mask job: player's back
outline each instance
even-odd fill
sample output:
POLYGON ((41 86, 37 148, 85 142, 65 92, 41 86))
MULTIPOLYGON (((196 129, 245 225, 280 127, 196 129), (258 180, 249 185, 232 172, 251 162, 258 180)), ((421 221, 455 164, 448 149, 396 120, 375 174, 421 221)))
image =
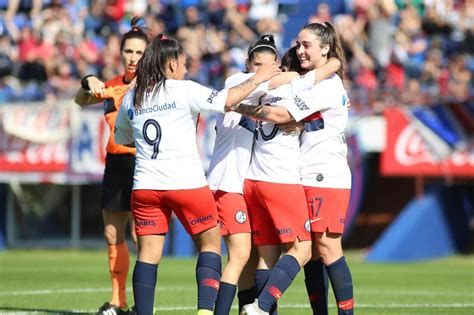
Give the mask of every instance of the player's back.
POLYGON ((133 133, 137 150, 134 189, 165 189, 169 190, 198 188, 207 185, 197 148, 196 137, 196 125, 197 113, 203 110, 210 110, 223 111, 223 106, 226 96, 219 92, 214 91, 209 95, 210 90, 191 81, 177 80, 166 80, 165 84, 160 87, 157 93, 150 92, 138 109, 133 106, 133 93, 128 93, 122 105, 128 116, 133 133))

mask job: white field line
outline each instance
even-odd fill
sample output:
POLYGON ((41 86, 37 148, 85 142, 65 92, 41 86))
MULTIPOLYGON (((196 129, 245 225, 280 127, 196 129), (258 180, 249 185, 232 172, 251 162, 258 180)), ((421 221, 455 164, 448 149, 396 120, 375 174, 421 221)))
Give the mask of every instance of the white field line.
MULTIPOLYGON (((395 303, 391 304, 385 304, 356 304, 356 308, 383 308, 402 309, 425 308, 474 308, 474 303, 458 303, 436 304, 415 304, 399 304, 395 303)), ((179 311, 195 311, 197 307, 193 306, 177 306, 173 307, 155 307, 155 310, 163 312, 170 311, 168 312, 179 311)), ((9 311, 11 310, 3 311, 0 307, 1 314, 10 314, 14 315, 27 314, 44 314, 49 311, 41 310, 15 311, 9 311)), ((282 304, 277 307, 283 309, 309 309, 309 304, 282 304)), ((68 310, 68 313, 75 313, 82 314, 89 313, 93 313, 97 310, 68 310)), ((335 305, 329 305, 330 308, 335 308, 335 305)), ((56 313, 55 311, 51 310, 50 313, 56 313)), ((234 306, 233 309, 237 309, 234 306)))
MULTIPOLYGON (((380 290, 368 289, 355 289, 355 295, 371 295, 375 294, 380 295, 391 296, 395 295, 400 296, 445 296, 468 297, 474 297, 474 291, 463 292, 459 292, 444 290, 433 290, 435 291, 427 290, 384 290, 381 294, 380 290)), ((5 296, 26 296, 39 295, 62 294, 89 293, 106 292, 111 292, 111 287, 107 288, 77 288, 55 289, 34 290, 8 291, 0 292, 0 297, 5 296)), ((193 291, 196 289, 191 286, 173 286, 161 287, 157 286, 156 291, 164 291, 168 292, 183 291, 193 291)), ((304 289, 294 289, 291 291, 306 292, 304 289)), ((132 291, 132 288, 128 287, 127 291, 132 291)))

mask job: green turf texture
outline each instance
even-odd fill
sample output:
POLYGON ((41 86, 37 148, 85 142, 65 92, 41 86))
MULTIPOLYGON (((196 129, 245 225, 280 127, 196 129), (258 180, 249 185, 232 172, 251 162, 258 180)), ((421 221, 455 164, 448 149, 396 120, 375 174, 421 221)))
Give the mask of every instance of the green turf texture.
MULTIPOLYGON (((106 255, 106 251, 34 250, 9 250, 0 252, 0 314, 89 314, 110 298, 110 283, 106 255)), ((346 254, 352 273, 355 291, 356 314, 474 314, 474 256, 458 256, 433 261, 401 264, 377 264, 364 262, 362 252, 350 252, 346 254)), ((178 259, 165 257, 159 267, 155 305, 159 314, 195 314, 196 292, 194 277, 195 259, 178 259)), ((293 284, 280 300, 280 315, 312 314, 308 304, 301 272, 293 284)), ((129 273, 128 300, 133 301, 131 289, 132 267, 129 273)), ((330 290, 330 314, 337 314, 334 301, 330 290)), ((237 314, 235 303, 231 314, 237 314)), ((131 257, 132 264, 136 258, 131 257)))

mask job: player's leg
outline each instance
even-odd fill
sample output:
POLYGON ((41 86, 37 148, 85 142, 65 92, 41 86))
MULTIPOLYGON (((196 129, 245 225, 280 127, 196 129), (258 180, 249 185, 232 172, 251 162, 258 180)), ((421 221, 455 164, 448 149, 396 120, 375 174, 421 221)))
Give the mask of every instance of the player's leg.
POLYGON ((123 309, 127 307, 126 292, 126 285, 130 261, 128 246, 125 240, 125 231, 128 221, 129 211, 113 211, 104 209, 102 212, 103 214, 104 226, 104 237, 108 246, 108 255, 109 271, 112 283, 112 298, 110 302, 111 305, 115 305, 123 309))
POLYGON ((209 314, 213 314, 214 308, 218 293, 221 275, 221 255, 220 257, 221 242, 220 227, 216 226, 198 234, 193 235, 199 254, 196 266, 196 279, 198 287, 198 314, 206 315, 209 314))
POLYGON ((125 239, 125 232, 129 216, 131 212, 130 201, 131 191, 133 184, 133 172, 136 158, 132 155, 127 155, 107 154, 102 189, 101 205, 104 224, 104 237, 108 246, 108 256, 109 270, 112 283, 112 298, 110 302, 103 305, 96 314, 108 314, 120 311, 122 314, 128 309, 126 293, 126 285, 129 267, 129 253, 128 246, 125 239))
POLYGON ((199 188, 174 191, 169 191, 166 197, 166 201, 169 206, 175 213, 178 218, 192 238, 199 252, 196 268, 196 278, 198 289, 198 314, 212 314, 217 296, 221 274, 221 233, 218 224, 218 211, 212 193, 207 186, 199 188))
POLYGON ((258 296, 258 291, 256 286, 255 279, 256 271, 259 259, 258 255, 258 251, 256 246, 252 245, 249 258, 242 271, 240 277, 238 281, 238 313, 240 314, 244 305, 251 304, 258 296))
POLYGON ((152 315, 154 310, 154 300, 157 277, 157 273, 158 265, 161 259, 165 240, 165 234, 159 235, 148 235, 138 236, 138 255, 133 274, 133 290, 137 314, 144 315, 152 315))
MULTIPOLYGON (((267 208, 274 224, 281 244, 287 244, 288 252, 280 258, 270 271, 270 275, 258 299, 254 304, 243 308, 249 314, 269 313, 272 307, 290 285, 300 270, 309 260, 311 256, 311 237, 307 223, 308 219, 306 201, 303 189, 301 185, 290 185, 284 184, 262 183, 260 189, 265 198, 267 208)), ((259 255, 261 251, 259 247, 259 255)))
POLYGON ((326 233, 318 233, 318 237, 316 239, 319 253, 326 267, 327 273, 331 283, 336 300, 338 309, 338 315, 349 315, 353 314, 354 303, 353 300, 353 286, 351 273, 347 263, 343 255, 342 244, 341 245, 342 234, 325 232, 326 233))
POLYGON ((223 270, 217 299, 214 313, 217 315, 228 315, 234 299, 237 288, 237 284, 239 280, 241 273, 249 258, 251 247, 251 237, 250 233, 238 233, 224 236, 227 248, 228 256, 227 264, 223 270))
POLYGON ((312 221, 313 240, 324 265, 331 283, 338 305, 338 314, 353 314, 353 287, 351 273, 343 255, 341 239, 345 226, 345 218, 350 197, 350 189, 329 188, 315 187, 305 187, 305 191, 308 201, 308 207, 312 221))
POLYGON ((167 192, 150 190, 134 190, 132 193, 132 199, 131 203, 134 215, 135 229, 138 240, 138 252, 133 275, 133 290, 135 301, 136 312, 141 315, 153 315, 153 309, 158 265, 161 259, 166 235, 171 214, 171 209, 162 201, 163 195, 167 192))
POLYGON ((326 269, 318 252, 315 239, 313 240, 312 253, 312 259, 304 266, 305 282, 306 289, 313 313, 313 315, 328 315, 328 277, 326 269))

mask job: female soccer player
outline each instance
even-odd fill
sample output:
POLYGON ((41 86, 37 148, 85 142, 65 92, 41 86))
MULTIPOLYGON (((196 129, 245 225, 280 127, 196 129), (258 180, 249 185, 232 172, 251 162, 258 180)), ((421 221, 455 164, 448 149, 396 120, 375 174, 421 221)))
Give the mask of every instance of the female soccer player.
MULTIPOLYGON (((317 267, 317 258, 320 256, 330 279, 337 303, 339 315, 346 314, 353 314, 353 290, 351 274, 342 252, 341 238, 344 230, 344 221, 350 194, 351 176, 346 157, 347 151, 344 135, 348 117, 347 107, 347 95, 342 83, 343 69, 341 68, 337 74, 323 81, 308 92, 296 93, 291 104, 277 107, 262 106, 258 109, 242 106, 239 112, 251 111, 261 119, 277 123, 282 123, 294 120, 298 121, 305 120, 305 132, 301 135, 300 156, 301 178, 304 186, 310 219, 313 244, 313 257, 306 274, 306 280, 309 296, 322 298, 325 293, 324 285, 317 286, 316 276, 322 278, 322 269, 317 267)), ((296 52, 302 68, 308 70, 317 69, 326 63, 329 57, 335 57, 343 62, 344 56, 338 37, 332 25, 327 23, 314 23, 304 26, 298 35, 296 52)), ((312 305, 314 314, 327 313, 327 305, 318 310, 317 299, 313 299, 312 305)), ((249 314, 266 314, 258 306, 254 306, 249 314)))
MULTIPOLYGON (((229 314, 238 284, 239 313, 243 305, 253 302, 257 295, 254 288, 256 257, 244 268, 248 262, 251 251, 251 232, 249 216, 243 194, 243 183, 249 166, 255 127, 255 121, 248 117, 234 112, 228 112, 218 116, 216 124, 216 138, 213 155, 208 172, 208 181, 214 196, 219 214, 219 220, 221 228, 221 233, 224 237, 228 253, 228 261, 223 271, 215 311, 215 315, 225 315, 229 314)), ((277 51, 272 34, 263 35, 254 44, 249 47, 246 63, 247 73, 255 73, 262 65, 275 62, 277 58, 277 51)), ((244 81, 247 75, 243 73, 238 73, 226 79, 225 88, 234 86, 244 81)))
POLYGON ((197 150, 195 130, 195 120, 198 112, 206 110, 221 112, 230 110, 258 87, 262 83, 281 72, 276 63, 264 65, 254 75, 250 74, 247 80, 233 88, 220 91, 212 90, 191 81, 183 80, 186 73, 186 57, 181 47, 176 40, 159 35, 148 46, 137 68, 136 89, 125 97, 116 122, 115 130, 115 139, 117 143, 129 145, 136 144, 137 155, 132 196, 132 206, 138 240, 138 256, 133 275, 133 284, 135 301, 138 313, 142 315, 152 314, 157 272, 157 266, 160 260, 172 210, 193 238, 199 251, 196 272, 198 288, 198 314, 212 314, 218 290, 221 273, 220 240, 220 230, 217 225, 218 213, 212 194, 208 186, 197 150))
POLYGON ((136 243, 130 204, 131 193, 135 163, 135 149, 114 143, 113 129, 119 108, 124 96, 133 84, 135 75, 135 70, 138 62, 142 56, 149 41, 147 34, 137 24, 141 18, 135 17, 131 22, 131 30, 124 34, 120 44, 121 58, 125 73, 105 82, 92 75, 84 77, 81 82, 82 86, 76 94, 75 102, 81 106, 93 104, 103 101, 105 119, 110 129, 110 135, 106 149, 107 153, 103 180, 101 205, 104 223, 104 236, 108 246, 109 271, 112 282, 112 299, 100 307, 96 314, 102 315, 117 314, 129 314, 126 296, 126 284, 129 267, 129 253, 127 244, 125 240, 125 232, 127 223, 130 219, 131 225, 132 240, 136 243))

